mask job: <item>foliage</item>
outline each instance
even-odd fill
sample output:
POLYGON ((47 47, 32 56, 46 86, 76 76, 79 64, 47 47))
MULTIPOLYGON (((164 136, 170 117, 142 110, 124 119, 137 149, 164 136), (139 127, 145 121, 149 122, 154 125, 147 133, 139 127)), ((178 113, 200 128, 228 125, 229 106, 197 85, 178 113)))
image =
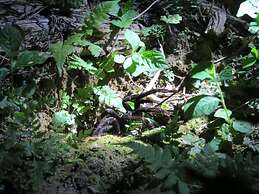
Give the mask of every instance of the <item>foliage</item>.
MULTIPOLYGON (((178 171, 180 169, 177 169, 178 165, 176 160, 172 158, 171 151, 169 147, 166 147, 163 149, 156 145, 154 146, 141 144, 139 143, 130 143, 129 145, 134 151, 139 156, 144 159, 150 169, 155 175, 155 177, 161 180, 161 185, 157 186, 158 187, 154 189, 159 193, 165 193, 161 191, 163 191, 175 193, 186 194, 190 193, 190 191, 187 184, 180 179, 180 175, 178 171), (175 185, 177 185, 177 191, 174 190, 175 185)), ((155 191, 150 190, 151 193, 155 191)))
POLYGON ((161 16, 161 20, 168 24, 179 24, 182 19, 182 17, 178 14, 174 14, 176 15, 161 16))
MULTIPOLYGON (((132 24, 139 16, 133 7, 139 2, 114 0, 100 3, 89 13, 81 27, 64 39, 49 45, 49 52, 25 49, 23 45, 24 34, 19 27, 7 25, 0 28, 1 61, 5 64, 0 68, 0 83, 6 86, 0 91, 0 115, 3 120, 0 131, 0 193, 36 193, 40 184, 54 174, 56 167, 62 167, 66 163, 75 164, 69 173, 74 173, 80 164, 90 168, 98 162, 103 167, 102 158, 108 158, 112 165, 108 171, 97 170, 96 173, 103 174, 110 171, 116 162, 112 157, 104 155, 92 164, 82 161, 82 157, 88 158, 87 153, 77 155, 81 145, 94 152, 99 153, 99 147, 96 143, 96 137, 86 137, 92 134, 98 124, 103 122, 111 128, 115 124, 129 129, 119 135, 131 135, 131 139, 140 139, 151 144, 132 143, 128 144, 139 157, 132 161, 133 169, 125 168, 128 176, 115 186, 126 187, 134 193, 211 193, 222 187, 224 181, 237 191, 243 191, 241 186, 246 185, 243 193, 258 192, 258 161, 255 155, 259 152, 258 143, 259 137, 257 119, 259 107, 257 90, 258 86, 258 70, 259 54, 256 39, 258 23, 258 13, 254 22, 250 24, 251 39, 247 48, 241 52, 239 57, 222 57, 222 62, 195 63, 183 81, 181 75, 175 77, 171 67, 190 63, 188 57, 179 53, 189 52, 193 42, 199 37, 210 39, 208 34, 203 37, 181 25, 182 19, 187 24, 198 2, 189 1, 183 7, 192 5, 188 13, 183 12, 179 14, 182 7, 176 6, 181 1, 160 1, 164 8, 153 25, 137 31, 132 24), (143 86, 154 81, 154 91, 164 88, 178 91, 169 95, 158 92, 159 97, 153 99, 151 95, 139 100, 134 98, 147 89, 143 86), (175 36, 177 47, 169 52, 162 48, 170 44, 168 35, 175 36), (156 133, 145 136, 145 131, 155 127, 156 133), (125 102, 130 108, 126 110, 124 100, 128 97, 134 99, 125 102), (137 182, 136 174, 141 174, 141 182, 137 182), (173 61, 167 62, 168 55, 173 56, 173 61), (104 23, 108 31, 101 31, 104 23), (179 31, 185 39, 179 38, 179 31), (147 171, 142 173, 141 168, 147 171), (114 124, 110 120, 118 122, 114 124), (160 51, 156 50, 159 45, 160 51), (148 80, 155 75, 154 79, 148 80)), ((71 2, 58 0, 45 3, 65 9, 79 6, 81 0, 71 2)), ((213 57, 224 55, 222 48, 226 45, 219 42, 225 35, 213 39, 215 49, 213 57)), ((73 178, 77 188, 86 187, 87 191, 95 193, 99 191, 85 183, 77 183, 77 178, 73 178)), ((95 182, 103 184, 99 176, 83 172, 85 177, 94 177, 95 182)), ((116 188, 112 193, 121 193, 122 188, 116 188)), ((110 148, 110 139, 108 135, 106 147, 110 148)), ((205 51, 212 51, 209 45, 205 51)), ((143 24, 147 21, 143 16, 143 24)), ((208 18, 202 18, 204 23, 208 18)), ((193 51, 199 54, 199 49, 193 51)))
POLYGON ((107 106, 116 108, 120 111, 122 112, 126 112, 126 111, 122 103, 122 100, 116 92, 112 90, 109 86, 104 86, 100 87, 96 87, 94 88, 94 92, 98 97, 100 103, 107 105, 107 106))

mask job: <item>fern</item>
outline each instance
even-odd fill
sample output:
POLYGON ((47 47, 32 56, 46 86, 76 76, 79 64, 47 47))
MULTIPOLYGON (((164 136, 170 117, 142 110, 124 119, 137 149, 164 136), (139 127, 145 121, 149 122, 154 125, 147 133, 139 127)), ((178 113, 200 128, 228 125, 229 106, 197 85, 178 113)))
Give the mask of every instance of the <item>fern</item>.
POLYGON ((93 34, 91 33, 92 31, 88 29, 94 29, 92 28, 98 29, 102 23, 103 24, 109 17, 109 15, 113 15, 116 16, 119 10, 119 3, 118 5, 119 0, 115 0, 113 1, 107 1, 102 3, 95 8, 94 9, 88 18, 86 19, 85 24, 85 28, 87 31, 86 33, 89 35, 93 34))
POLYGON ((167 146, 163 149, 160 147, 156 145, 154 146, 137 143, 133 142, 134 143, 129 143, 129 147, 133 149, 135 153, 136 153, 147 163, 150 170, 154 173, 156 178, 160 179, 162 183, 161 186, 162 189, 167 191, 168 189, 172 193, 174 193, 173 188, 174 190, 175 185, 177 185, 178 191, 180 194, 189 194, 189 189, 187 185, 187 184, 180 180, 180 179, 177 174, 179 169, 178 162, 174 159, 173 159, 169 148, 167 146))

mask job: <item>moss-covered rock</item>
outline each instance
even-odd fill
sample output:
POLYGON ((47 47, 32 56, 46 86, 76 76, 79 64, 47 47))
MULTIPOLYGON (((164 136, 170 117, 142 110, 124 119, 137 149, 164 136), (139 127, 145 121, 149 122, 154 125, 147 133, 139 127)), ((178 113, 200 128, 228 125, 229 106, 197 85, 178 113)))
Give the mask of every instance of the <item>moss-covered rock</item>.
POLYGON ((88 138, 80 147, 77 160, 69 161, 57 167, 57 169, 41 186, 40 193, 66 194, 83 193, 85 194, 90 193, 102 193, 102 194, 115 192, 117 190, 123 189, 120 183, 124 182, 125 177, 135 170, 137 163, 135 156, 130 154, 131 149, 120 144, 130 142, 131 138, 122 138, 109 135, 95 139, 88 138))

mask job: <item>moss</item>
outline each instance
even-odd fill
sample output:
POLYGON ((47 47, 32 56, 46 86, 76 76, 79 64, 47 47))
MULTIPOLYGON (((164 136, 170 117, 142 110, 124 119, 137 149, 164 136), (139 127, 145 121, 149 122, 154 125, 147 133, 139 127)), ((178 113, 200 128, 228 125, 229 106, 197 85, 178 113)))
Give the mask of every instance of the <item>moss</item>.
POLYGON ((123 182, 125 177, 129 172, 134 170, 137 162, 135 156, 130 154, 131 149, 120 144, 132 141, 132 138, 126 137, 119 137, 108 135, 95 139, 90 139, 86 140, 79 146, 77 159, 60 165, 52 176, 47 179, 41 187, 41 193, 67 193, 71 194, 76 193, 100 193, 104 194, 119 187, 121 182, 123 182))
POLYGON ((206 117, 202 117, 198 118, 195 118, 191 119, 179 127, 179 131, 177 131, 183 134, 186 134, 190 132, 194 132, 196 134, 200 134, 202 131, 206 126, 208 122, 208 118, 206 117))

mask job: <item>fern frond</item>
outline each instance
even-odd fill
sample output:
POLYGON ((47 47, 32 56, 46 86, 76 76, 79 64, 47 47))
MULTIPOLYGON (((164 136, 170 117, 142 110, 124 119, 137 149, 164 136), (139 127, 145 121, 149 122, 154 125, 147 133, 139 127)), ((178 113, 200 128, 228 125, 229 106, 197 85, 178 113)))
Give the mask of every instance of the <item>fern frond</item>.
POLYGON ((177 163, 172 157, 171 153, 168 147, 166 147, 163 149, 157 145, 153 146, 134 142, 132 142, 127 145, 137 154, 148 164, 148 166, 158 179, 163 180, 163 185, 162 183, 163 188, 169 189, 169 190, 173 188, 178 182, 179 185, 180 179, 177 175, 177 169, 178 171, 177 163))
POLYGON ((94 9, 90 15, 87 19, 85 23, 88 28, 93 28, 98 29, 102 23, 103 23, 107 20, 109 16, 108 14, 113 15, 117 15, 117 14, 119 10, 119 3, 118 5, 119 0, 115 0, 113 1, 107 1, 102 3, 95 8, 94 9))

